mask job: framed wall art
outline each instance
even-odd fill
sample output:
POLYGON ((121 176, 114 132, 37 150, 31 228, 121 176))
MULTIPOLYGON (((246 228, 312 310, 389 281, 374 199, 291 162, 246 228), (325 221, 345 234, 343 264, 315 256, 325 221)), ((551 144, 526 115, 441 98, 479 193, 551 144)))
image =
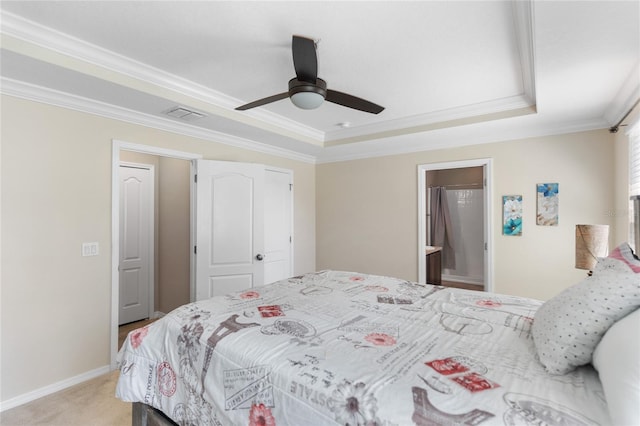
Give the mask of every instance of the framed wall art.
POLYGON ((543 226, 558 226, 559 208, 559 183, 542 183, 537 185, 537 207, 536 224, 543 226))
POLYGON ((503 211, 503 235, 510 236, 522 236, 522 195, 507 195, 502 197, 503 211))

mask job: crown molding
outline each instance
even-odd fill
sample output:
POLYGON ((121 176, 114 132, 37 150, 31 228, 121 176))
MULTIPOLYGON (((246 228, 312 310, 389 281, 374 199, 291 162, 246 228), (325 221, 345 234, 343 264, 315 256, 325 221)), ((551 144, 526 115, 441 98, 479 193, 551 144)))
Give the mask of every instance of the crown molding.
POLYGON ((26 19, 12 13, 0 10, 1 32, 7 35, 42 48, 52 51, 101 68, 175 92, 206 103, 215 107, 218 113, 228 118, 246 122, 247 116, 252 120, 256 120, 268 125, 278 127, 299 137, 310 139, 320 146, 324 140, 324 132, 318 130, 265 110, 258 110, 247 113, 236 112, 234 108, 244 102, 242 101, 175 75, 161 70, 66 34, 26 19))
MULTIPOLYGON (((538 137, 558 135, 603 129, 609 127, 604 118, 586 121, 569 123, 554 123, 546 125, 536 125, 523 126, 515 124, 503 129, 493 129, 489 131, 481 129, 476 126, 466 126, 455 131, 450 128, 436 130, 427 134, 409 135, 398 137, 395 144, 387 145, 378 143, 380 141, 361 142, 356 150, 352 145, 341 145, 330 148, 326 148, 317 156, 316 164, 324 164, 422 152, 476 145, 495 143, 538 137)), ((489 122, 484 124, 494 124, 489 122)))
POLYGON ((524 95, 516 96, 433 112, 359 127, 344 129, 328 132, 325 142, 328 146, 351 142, 366 136, 383 135, 406 129, 406 133, 413 133, 425 131, 429 125, 437 128, 439 124, 459 121, 463 124, 467 121, 475 121, 474 117, 486 116, 499 113, 524 109, 532 106, 524 95))
POLYGON ((512 1, 515 29, 520 57, 521 66, 523 81, 523 96, 530 105, 535 105, 537 101, 536 90, 536 72, 534 24, 534 2, 531 0, 512 1))
POLYGON ((0 11, 2 33, 34 45, 107 70, 180 94, 212 106, 212 112, 233 120, 244 122, 259 122, 271 128, 278 128, 295 138, 321 146, 327 142, 362 138, 370 135, 390 133, 406 128, 419 128, 433 124, 527 107, 535 106, 535 67, 533 43, 533 4, 531 0, 523 0, 514 3, 514 23, 519 47, 523 80, 523 91, 521 95, 455 108, 369 125, 326 132, 298 123, 292 120, 264 109, 258 109, 241 113, 236 112, 234 108, 243 102, 230 96, 87 42, 5 11, 0 11))
POLYGON ((167 118, 150 115, 86 98, 39 86, 3 77, 0 81, 0 92, 6 95, 70 109, 103 117, 131 123, 186 136, 198 138, 235 147, 307 163, 315 164, 316 158, 312 156, 219 132, 214 131, 191 125, 174 121, 167 118))
MULTIPOLYGON (((534 4, 532 0, 513 1, 513 16, 523 76, 523 93, 516 96, 394 120, 324 133, 263 109, 239 113, 233 110, 241 101, 172 74, 168 73, 4 11, 0 11, 0 29, 3 34, 31 45, 131 78, 207 103, 220 115, 247 124, 260 122, 272 129, 278 128, 306 142, 313 141, 320 147, 324 146, 317 156, 304 154, 243 138, 147 114, 66 93, 6 78, 0 80, 1 93, 158 129, 311 164, 335 162, 457 147, 478 144, 606 128, 623 116, 640 94, 640 88, 636 77, 640 69, 638 64, 610 105, 603 119, 566 125, 554 124, 524 128, 508 127, 491 134, 476 131, 496 121, 478 121, 473 119, 484 115, 505 113, 526 107, 535 110, 535 50, 533 34, 534 4), (366 136, 378 135, 378 139, 366 142, 357 142, 366 136), (392 137, 398 142, 384 147, 382 142, 392 137), (444 123, 458 121, 457 127, 445 128, 444 123)), ((16 53, 38 56, 26 47, 16 53)))
POLYGON ((5 78, 0 78, 0 93, 11 96, 65 108, 186 136, 198 138, 239 148, 311 164, 322 164, 380 157, 490 143, 529 138, 580 132, 606 128, 610 125, 603 119, 565 124, 553 124, 545 126, 516 126, 500 131, 480 132, 476 126, 464 126, 455 131, 450 128, 436 130, 431 132, 401 136, 397 136, 397 143, 380 146, 381 140, 324 148, 318 156, 307 155, 242 138, 150 115, 27 83, 5 78))
POLYGON ((607 108, 604 117, 606 119, 610 126, 617 124, 630 110, 633 106, 640 98, 640 61, 634 67, 616 95, 607 108))

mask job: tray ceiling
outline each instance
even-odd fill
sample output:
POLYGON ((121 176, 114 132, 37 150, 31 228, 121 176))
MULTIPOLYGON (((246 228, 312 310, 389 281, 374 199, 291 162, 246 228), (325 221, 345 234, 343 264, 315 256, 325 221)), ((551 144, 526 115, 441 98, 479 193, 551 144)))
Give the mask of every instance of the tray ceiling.
POLYGON ((520 1, 327 2, 107 1, 2 1, 2 93, 49 102, 288 157, 321 162, 456 146, 613 126, 639 96, 640 30, 640 3, 633 1, 538 2, 520 1), (333 89, 368 99, 386 108, 377 116, 326 102, 316 110, 299 110, 287 99, 244 112, 233 109, 239 105, 287 90, 287 81, 295 75, 291 55, 291 36, 295 34, 316 39, 319 75, 333 89), (204 117, 186 120, 165 114, 179 105, 204 117))

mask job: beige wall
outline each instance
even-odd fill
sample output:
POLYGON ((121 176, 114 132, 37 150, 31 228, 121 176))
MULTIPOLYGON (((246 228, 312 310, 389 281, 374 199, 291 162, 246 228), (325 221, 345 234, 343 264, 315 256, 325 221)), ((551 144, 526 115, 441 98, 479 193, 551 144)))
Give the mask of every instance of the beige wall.
POLYGON ((156 302, 156 310, 165 314, 190 301, 190 255, 192 250, 190 244, 190 165, 188 161, 165 157, 161 157, 160 161, 159 192, 159 210, 158 239, 159 251, 158 258, 159 290, 156 302))
POLYGON ((492 218, 494 246, 494 291, 542 299, 547 299, 583 278, 586 272, 574 269, 574 241, 575 225, 579 223, 611 225, 613 234, 617 221, 612 218, 611 211, 616 209, 614 202, 614 137, 605 130, 595 131, 393 156, 319 165, 317 169, 317 268, 329 268, 395 276, 411 280, 417 280, 417 166, 422 164, 484 158, 493 158, 493 183, 492 218), (536 226, 536 183, 558 182, 560 193, 559 227, 536 226), (522 237, 506 237, 501 234, 501 195, 523 194, 524 229, 522 237))
POLYGON ((627 181, 621 168, 626 162, 626 143, 605 130, 321 165, 306 164, 60 108, 3 96, 2 112, 0 180, 1 186, 1 371, 0 399, 4 401, 108 365, 111 291, 111 139, 202 154, 204 158, 261 163, 294 170, 295 274, 322 268, 343 269, 417 279, 417 165, 480 158, 493 158, 493 211, 495 272, 495 291, 546 299, 583 278, 585 272, 573 269, 574 224, 579 223, 602 223, 612 225, 612 244, 625 240, 620 230, 628 196, 620 189, 627 181), (560 226, 554 227, 535 226, 535 183, 560 182, 560 226), (524 198, 524 231, 522 237, 502 237, 500 227, 501 195, 522 194, 524 198), (80 257, 82 242, 99 241, 100 256, 80 257))
POLYGON ((4 96, 2 102, 1 214, 2 255, 1 286, 1 379, 0 398, 4 401, 110 364, 111 256, 111 163, 112 139, 201 154, 208 159, 255 162, 293 170, 294 184, 294 254, 296 274, 315 269, 315 165, 275 157, 61 108, 4 96), (99 241, 100 256, 81 257, 81 243, 99 241))

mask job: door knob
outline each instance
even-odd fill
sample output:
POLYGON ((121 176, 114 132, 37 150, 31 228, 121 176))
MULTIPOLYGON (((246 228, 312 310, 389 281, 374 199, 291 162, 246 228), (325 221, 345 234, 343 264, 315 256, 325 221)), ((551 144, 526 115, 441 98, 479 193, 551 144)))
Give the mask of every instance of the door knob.
POLYGON ((257 253, 256 258, 258 261, 262 261, 264 258, 265 257, 261 254, 258 254, 257 253))

